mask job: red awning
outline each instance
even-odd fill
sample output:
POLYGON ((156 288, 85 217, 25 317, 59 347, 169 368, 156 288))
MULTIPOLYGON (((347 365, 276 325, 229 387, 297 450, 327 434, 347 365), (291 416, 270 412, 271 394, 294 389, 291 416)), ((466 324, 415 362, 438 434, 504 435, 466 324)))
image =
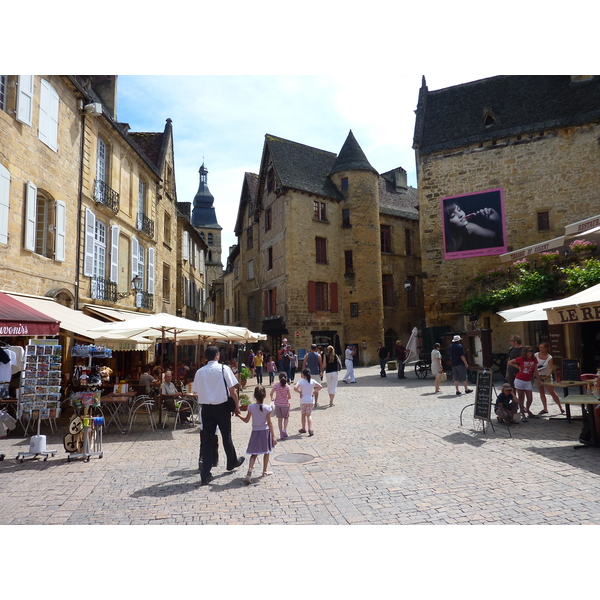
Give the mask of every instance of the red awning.
POLYGON ((0 336, 59 335, 60 322, 50 317, 1 292, 0 293, 0 336))

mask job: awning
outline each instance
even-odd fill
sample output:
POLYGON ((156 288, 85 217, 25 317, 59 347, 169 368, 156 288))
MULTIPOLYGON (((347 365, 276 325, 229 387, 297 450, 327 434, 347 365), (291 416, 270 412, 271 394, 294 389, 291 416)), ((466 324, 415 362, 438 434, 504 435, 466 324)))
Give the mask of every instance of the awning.
POLYGON ((561 236, 544 242, 525 247, 515 251, 505 253, 499 256, 501 262, 516 261, 538 253, 551 251, 563 247, 565 242, 565 236, 561 236))
POLYGON ((59 331, 59 319, 53 318, 4 293, 0 292, 0 336, 31 336, 46 335, 51 336, 58 335, 59 331))
POLYGON ((600 321, 600 283, 564 299, 548 301, 498 312, 497 314, 502 317, 508 322, 547 321, 552 325, 557 324, 583 323, 594 321, 600 321))
POLYGON ((599 284, 560 301, 554 302, 551 307, 545 309, 548 321, 550 325, 563 324, 572 324, 585 323, 595 321, 600 321, 600 284, 599 284))
POLYGON ((111 322, 118 321, 125 321, 143 316, 147 313, 141 313, 133 311, 129 311, 90 304, 85 304, 83 308, 84 312, 88 312, 94 314, 110 319, 111 322))
POLYGON ((7 291, 6 295, 23 304, 56 321, 60 321, 60 329, 72 335, 70 337, 84 338, 114 350, 146 350, 152 342, 141 337, 134 340, 126 339, 123 335, 99 333, 91 330, 103 324, 99 320, 84 314, 82 311, 74 310, 59 303, 52 298, 39 296, 34 296, 10 292, 7 291))
POLYGON ((577 222, 572 224, 565 227, 565 235, 576 235, 584 233, 589 233, 593 230, 598 231, 598 228, 600 228, 600 215, 596 215, 596 216, 586 219, 577 222))

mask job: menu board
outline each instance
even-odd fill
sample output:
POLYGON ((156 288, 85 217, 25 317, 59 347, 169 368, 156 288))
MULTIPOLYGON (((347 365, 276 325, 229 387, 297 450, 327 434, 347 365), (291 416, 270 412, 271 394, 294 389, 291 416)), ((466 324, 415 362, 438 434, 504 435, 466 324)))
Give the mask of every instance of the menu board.
POLYGON ((21 386, 18 413, 20 418, 25 420, 34 419, 40 419, 57 418, 60 414, 61 368, 61 359, 62 345, 56 345, 56 341, 44 340, 33 340, 27 345, 25 355, 25 365, 21 375, 21 386))
POLYGON ((562 373, 561 375, 562 381, 579 381, 581 376, 580 368, 580 364, 579 360, 575 359, 568 359, 564 358, 562 362, 562 373))
POLYGON ((476 390, 475 394, 474 417, 485 420, 490 420, 491 408, 492 382, 492 370, 483 370, 478 373, 476 390))

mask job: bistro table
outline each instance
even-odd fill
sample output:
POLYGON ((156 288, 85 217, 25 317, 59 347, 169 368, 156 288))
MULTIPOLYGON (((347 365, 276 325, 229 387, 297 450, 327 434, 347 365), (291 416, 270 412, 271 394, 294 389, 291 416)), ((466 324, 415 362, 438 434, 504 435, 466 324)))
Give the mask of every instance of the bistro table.
POLYGON ((579 387, 580 395, 584 395, 584 389, 593 384, 592 379, 587 381, 572 381, 550 382, 544 382, 542 385, 557 388, 563 388, 563 401, 566 407, 566 416, 568 421, 571 421, 570 404, 578 404, 564 401, 569 395, 569 387, 579 387))
POLYGON ((587 419, 591 430, 591 444, 583 444, 573 447, 576 449, 590 446, 600 447, 600 441, 598 437, 595 425, 594 412, 594 408, 600 404, 600 399, 599 399, 592 395, 584 394, 571 394, 564 398, 562 402, 568 407, 572 404, 579 404, 582 408, 582 418, 587 419))
POLYGON ((123 414, 123 411, 127 406, 130 400, 137 395, 136 392, 124 392, 120 393, 111 393, 101 397, 101 404, 105 405, 110 415, 110 418, 106 425, 106 430, 110 424, 114 422, 118 429, 123 435, 127 432, 120 419, 120 415, 123 414))

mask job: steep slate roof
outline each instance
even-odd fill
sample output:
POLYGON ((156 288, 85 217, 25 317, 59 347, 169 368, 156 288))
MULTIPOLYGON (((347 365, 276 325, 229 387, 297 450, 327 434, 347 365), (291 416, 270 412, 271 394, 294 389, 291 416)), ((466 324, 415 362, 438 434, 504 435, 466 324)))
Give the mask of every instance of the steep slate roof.
POLYGON ((287 187, 330 198, 341 199, 341 195, 328 176, 337 158, 335 154, 267 134, 265 138, 265 143, 274 166, 279 184, 283 187, 287 187))
POLYGON ((379 176, 379 196, 380 212, 384 214, 388 214, 414 220, 419 219, 418 202, 418 194, 417 189, 409 186, 406 192, 402 193, 398 192, 393 184, 382 176, 379 176))
POLYGON ((423 154, 462 146, 476 142, 547 130, 553 128, 578 125, 600 121, 600 76, 588 80, 572 81, 569 75, 537 76, 518 75, 514 76, 498 76, 429 92, 424 81, 419 95, 413 147, 423 154), (484 121, 486 114, 490 114, 495 120, 486 126, 484 121))
POLYGON ((378 174, 376 170, 372 167, 363 151, 351 130, 330 172, 331 175, 342 171, 357 170, 367 170, 378 174))
POLYGON ((252 207, 256 207, 256 202, 258 187, 258 175, 254 173, 246 172, 244 174, 244 178, 236 222, 234 229, 235 235, 240 235, 244 227, 244 214, 248 203, 251 203, 252 207))

